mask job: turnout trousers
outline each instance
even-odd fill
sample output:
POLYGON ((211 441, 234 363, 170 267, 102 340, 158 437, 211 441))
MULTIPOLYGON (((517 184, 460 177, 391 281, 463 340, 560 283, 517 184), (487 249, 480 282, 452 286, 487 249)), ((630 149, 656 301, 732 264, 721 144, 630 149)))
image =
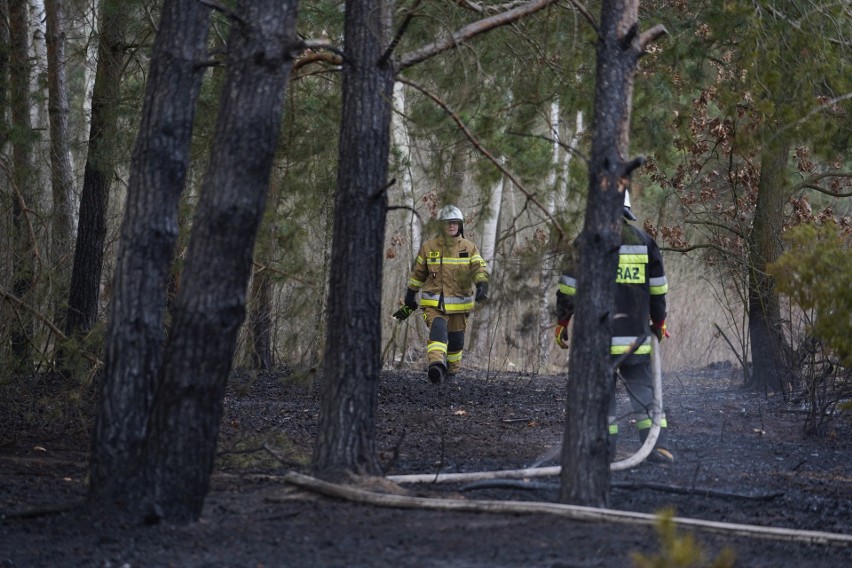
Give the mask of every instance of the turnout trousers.
POLYGON ((429 337, 427 341, 427 365, 442 363, 450 375, 454 375, 459 371, 461 364, 468 313, 459 313, 447 314, 437 308, 425 307, 423 316, 429 330, 429 337))
MULTIPOLYGON (((622 363, 613 377, 617 389, 617 375, 621 375, 631 404, 632 412, 628 417, 635 419, 640 443, 644 443, 652 426, 653 412, 653 379, 650 357, 642 357, 640 362, 628 364, 622 363)), ((618 428, 616 412, 616 398, 613 394, 608 412, 609 448, 610 461, 614 461, 618 432, 618 428)), ((661 417, 661 429, 654 448, 667 448, 667 422, 664 412, 661 417)))

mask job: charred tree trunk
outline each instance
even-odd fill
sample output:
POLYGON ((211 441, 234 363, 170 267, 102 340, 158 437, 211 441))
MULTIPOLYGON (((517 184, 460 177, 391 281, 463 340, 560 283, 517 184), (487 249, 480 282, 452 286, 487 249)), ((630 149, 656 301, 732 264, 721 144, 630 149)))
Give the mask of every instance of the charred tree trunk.
POLYGON ((132 157, 127 200, 120 239, 105 356, 105 370, 92 438, 90 470, 90 494, 93 499, 125 499, 125 489, 130 488, 138 464, 131 459, 141 449, 162 354, 164 308, 170 265, 178 231, 178 202, 184 186, 196 101, 207 59, 209 9, 200 2, 166 0, 153 50, 139 131, 132 157))
POLYGON ((237 5, 241 20, 231 28, 227 72, 211 157, 194 221, 181 286, 176 302, 146 444, 143 487, 154 514, 173 522, 197 521, 208 489, 223 408, 224 388, 235 350, 237 333, 245 317, 246 290, 251 272, 255 238, 261 220, 280 128, 285 90, 299 40, 296 35, 296 0, 243 0, 237 5))
POLYGON ((343 67, 343 105, 329 292, 320 421, 313 455, 313 466, 320 473, 349 472, 376 475, 380 470, 375 451, 375 414, 377 403, 381 353, 381 290, 387 197, 386 193, 394 71, 388 57, 383 57, 387 27, 382 13, 388 4, 382 0, 346 2, 345 51, 343 67))
POLYGON ((596 82, 591 157, 589 167, 589 193, 584 228, 576 243, 579 255, 577 299, 570 355, 566 421, 561 462, 560 501, 580 505, 602 507, 608 505, 610 488, 607 443, 607 410, 613 387, 609 350, 615 293, 615 277, 621 233, 624 192, 629 186, 629 176, 638 163, 627 159, 634 74, 638 60, 649 42, 662 33, 662 28, 655 28, 639 36, 638 31, 638 0, 603 0, 597 50, 596 82))
POLYGON ((81 194, 78 227, 71 278, 65 329, 66 336, 84 335, 89 332, 97 321, 107 225, 106 215, 116 158, 113 149, 116 143, 120 84, 125 52, 125 36, 129 20, 126 9, 120 0, 105 0, 101 7, 98 23, 98 63, 92 99, 88 152, 81 194))
POLYGON ((761 173, 758 190, 758 196, 752 228, 749 238, 749 284, 748 299, 749 328, 752 356, 751 381, 748 386, 757 391, 781 391, 787 381, 788 371, 787 356, 788 348, 782 329, 779 299, 774 280, 766 271, 766 266, 777 260, 783 249, 781 239, 786 190, 786 170, 789 152, 787 144, 775 142, 763 151, 761 158, 761 173))

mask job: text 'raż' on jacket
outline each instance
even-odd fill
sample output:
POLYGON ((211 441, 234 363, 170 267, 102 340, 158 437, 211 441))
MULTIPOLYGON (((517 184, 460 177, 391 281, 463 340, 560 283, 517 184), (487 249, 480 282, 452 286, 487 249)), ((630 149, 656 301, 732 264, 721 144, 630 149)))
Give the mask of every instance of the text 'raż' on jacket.
MULTIPOLYGON (((648 356, 651 352, 651 339, 647 333, 649 319, 654 322, 663 322, 666 317, 666 295, 668 288, 661 252, 653 238, 632 225, 624 224, 622 234, 622 243, 618 250, 619 260, 616 277, 616 310, 612 322, 611 355, 621 355, 628 352, 630 348, 643 334, 647 338, 630 356, 648 356)), ((556 313, 558 321, 570 319, 574 312, 574 298, 577 286, 576 273, 576 261, 572 258, 567 261, 558 283, 556 313)))

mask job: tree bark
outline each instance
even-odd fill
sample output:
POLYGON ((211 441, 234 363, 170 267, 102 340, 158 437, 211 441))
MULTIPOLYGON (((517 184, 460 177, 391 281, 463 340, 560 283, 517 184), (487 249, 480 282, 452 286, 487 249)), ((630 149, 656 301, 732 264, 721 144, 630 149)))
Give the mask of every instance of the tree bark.
POLYGON ((132 155, 129 185, 116 265, 110 320, 106 339, 105 368, 93 433, 90 469, 90 496, 95 499, 122 501, 139 465, 132 457, 138 454, 145 435, 149 412, 162 355, 164 309, 170 264, 178 232, 178 202, 184 186, 196 100, 207 58, 206 44, 208 35, 209 9, 200 2, 165 0, 158 33, 154 43, 139 132, 132 155))
POLYGON ((6 116, 9 102, 8 97, 9 59, 10 46, 9 11, 8 0, 0 0, 0 156, 5 152, 9 136, 9 127, 6 116))
POLYGON ((66 336, 84 335, 90 331, 97 321, 107 228, 107 211, 116 157, 113 149, 116 144, 121 76, 124 62, 126 35, 129 18, 121 0, 104 0, 98 19, 98 62, 92 99, 87 161, 85 165, 79 212, 79 218, 68 302, 68 309, 64 329, 66 336))
MULTIPOLYGON (((30 294, 34 286, 37 245, 32 229, 30 215, 35 205, 32 148, 36 135, 32 128, 30 117, 30 66, 28 48, 28 8, 26 0, 10 0, 9 5, 9 36, 10 40, 9 93, 12 126, 15 133, 11 138, 12 148, 12 226, 13 232, 12 271, 12 293, 22 302, 31 302, 30 294)), ((32 367, 30 355, 34 326, 32 314, 26 310, 21 310, 10 319, 14 322, 11 333, 11 349, 15 366, 23 372, 32 367)))
POLYGON ((788 375, 788 367, 785 354, 788 348, 782 329, 779 299, 774 279, 766 271, 766 267, 777 260, 783 249, 781 238, 786 191, 786 169, 788 161, 789 148, 786 143, 774 142, 764 149, 761 156, 761 171, 758 189, 758 197, 749 242, 749 286, 748 295, 749 331, 751 343, 752 362, 750 387, 757 391, 778 391, 783 389, 788 375))
MULTIPOLYGON (((53 296, 62 304, 66 303, 69 292, 71 253, 73 246, 74 217, 73 210, 75 183, 70 151, 68 121, 69 107, 66 78, 65 59, 64 0, 45 0, 49 104, 51 176, 53 203, 50 261, 55 274, 53 296)), ((65 316, 65 309, 57 309, 56 321, 60 323, 65 316)))
POLYGON ((566 419, 561 461, 560 502, 599 507, 608 506, 610 488, 607 441, 607 410, 614 386, 609 352, 615 293, 615 277, 621 233, 624 192, 629 186, 629 170, 627 158, 634 72, 643 50, 637 40, 638 0, 603 0, 597 49, 595 96, 588 202, 583 230, 576 243, 579 257, 576 308, 570 354, 566 419))
POLYGON ((251 297, 254 301, 250 316, 252 352, 252 363, 254 368, 258 370, 269 370, 273 365, 272 335, 273 331, 272 298, 273 285, 266 271, 256 271, 251 284, 251 297))
POLYGON ((343 105, 331 265, 321 410, 312 466, 321 473, 349 472, 376 475, 380 470, 375 451, 375 422, 381 354, 381 290, 387 195, 387 178, 394 71, 387 58, 381 62, 387 31, 382 11, 389 7, 383 0, 346 2, 345 51, 343 67, 343 105))
POLYGON ((208 489, 223 408, 224 388, 235 350, 237 334, 245 315, 246 291, 252 267, 254 245, 263 210, 280 129, 285 90, 299 40, 296 34, 296 0, 243 0, 237 5, 241 20, 231 28, 227 73, 211 156, 194 221, 180 290, 177 298, 146 444, 143 485, 154 514, 173 522, 197 521, 208 489))

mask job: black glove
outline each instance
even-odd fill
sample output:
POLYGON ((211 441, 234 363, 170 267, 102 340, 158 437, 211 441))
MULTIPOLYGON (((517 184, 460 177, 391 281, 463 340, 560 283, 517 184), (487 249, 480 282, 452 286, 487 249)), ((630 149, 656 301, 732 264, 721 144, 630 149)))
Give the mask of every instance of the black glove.
POLYGON ((480 282, 476 284, 476 288, 475 301, 478 302, 488 299, 488 286, 487 282, 480 282))
POLYGON ((418 304, 416 300, 416 296, 417 292, 411 289, 407 289, 404 302, 404 305, 412 309, 412 311, 418 309, 418 304))
POLYGON ((416 298, 417 292, 407 288, 404 304, 401 308, 392 314, 392 317, 400 321, 404 321, 419 307, 416 298))
POLYGON ((400 322, 406 320, 410 316, 414 309, 407 305, 403 305, 401 308, 392 314, 392 317, 396 319, 400 322))

